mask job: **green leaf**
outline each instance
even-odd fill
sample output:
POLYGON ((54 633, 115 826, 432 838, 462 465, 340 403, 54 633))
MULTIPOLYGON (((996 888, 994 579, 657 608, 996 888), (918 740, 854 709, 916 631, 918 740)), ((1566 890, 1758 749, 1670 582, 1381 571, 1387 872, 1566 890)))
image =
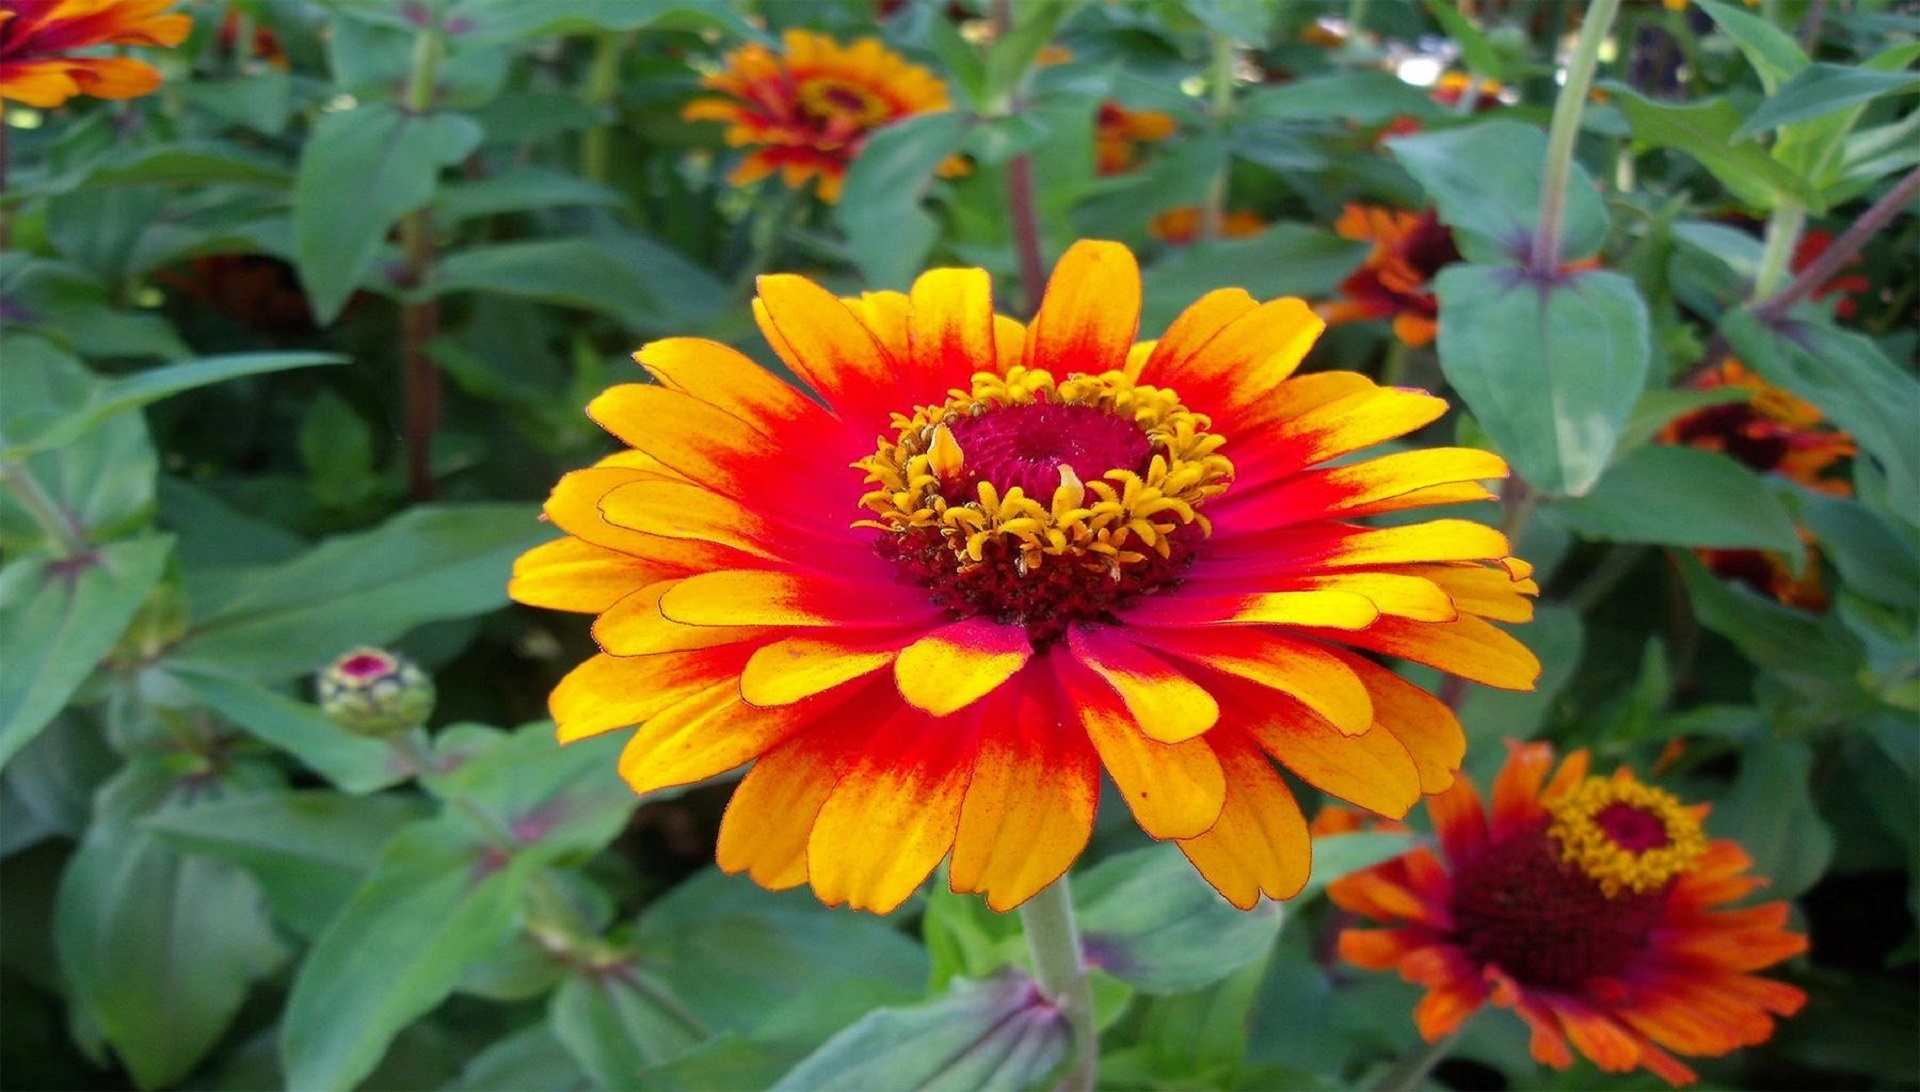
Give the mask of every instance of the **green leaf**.
MULTIPOLYGON (((30 257, 18 252, 0 252, 0 294, 9 302, 8 326, 26 328, 57 342, 76 353, 90 357, 156 357, 180 359, 193 355, 167 320, 158 314, 125 310, 110 297, 107 284, 75 265, 30 257)), ((19 335, 9 330, 9 358, 12 340, 19 335)))
POLYGON ((347 733, 326 717, 316 706, 286 698, 260 685, 190 665, 168 665, 168 674, 231 722, 279 750, 286 752, 342 789, 356 795, 374 792, 405 780, 410 770, 387 744, 347 733))
POLYGON ((553 1033, 549 1025, 543 1022, 525 1028, 494 1043, 473 1057, 455 1080, 442 1087, 441 1092, 525 1092, 529 1089, 540 1089, 544 1092, 581 1092, 594 1086, 553 1033))
POLYGON ((305 938, 319 934, 372 870, 384 846, 404 824, 423 818, 426 809, 415 799, 392 795, 353 797, 326 790, 296 790, 248 797, 157 813, 140 824, 177 849, 230 862, 252 875, 279 919, 305 938))
POLYGON ((14 557, 0 575, 0 662, 6 665, 0 676, 0 767, 48 725, 116 643, 163 573, 172 551, 172 536, 155 536, 98 547, 88 558, 60 561, 44 556, 14 557))
POLYGON ((1798 497, 1803 519, 1819 541, 1821 553, 1837 569, 1848 589, 1891 606, 1910 609, 1920 602, 1920 549, 1885 517, 1857 500, 1804 489, 1798 497))
POLYGON ((648 28, 693 30, 702 32, 723 31, 729 36, 770 44, 769 35, 723 0, 571 0, 566 5, 529 4, 516 0, 462 0, 451 7, 447 17, 461 19, 470 26, 460 37, 475 46, 491 46, 511 41, 558 37, 600 31, 628 31, 648 28))
POLYGON ((1581 271, 1542 286, 1520 269, 1456 264, 1441 271, 1435 291, 1444 317, 1438 340, 1440 362, 1447 379, 1519 474, 1548 495, 1582 495, 1598 481, 1647 378, 1651 352, 1648 312, 1632 280, 1612 271, 1581 271))
POLYGON ((1772 94, 1781 83, 1807 67, 1809 58, 1792 37, 1765 18, 1720 0, 1695 0, 1698 4, 1738 46, 1758 73, 1768 94, 1772 94))
MULTIPOLYGON (((606 314, 636 333, 655 332, 668 328, 674 321, 697 324, 715 309, 723 291, 709 274, 681 258, 680 264, 697 271, 698 283, 712 286, 695 307, 674 309, 674 298, 661 296, 668 286, 653 279, 675 275, 673 270, 637 263, 602 239, 579 238, 525 241, 472 247, 448 256, 439 266, 429 290, 436 297, 471 291, 498 293, 606 314)), ((681 299, 690 284, 681 281, 681 299)))
POLYGON ((1423 0, 1422 6, 1439 25, 1448 38, 1459 46, 1468 72, 1475 76, 1503 80, 1500 52, 1474 22, 1448 0, 1423 0))
POLYGON ((8 435, 6 448, 0 451, 0 460, 14 460, 67 444, 109 417, 156 402, 177 393, 242 377, 305 367, 343 363, 345 358, 333 354, 304 352, 262 352, 212 356, 138 371, 120 378, 102 381, 93 389, 87 404, 28 436, 8 435))
POLYGON ((1030 0, 1013 8, 1013 26, 989 46, 985 60, 984 99, 989 104, 1002 100, 1013 92, 1022 76, 1028 73, 1040 51, 1049 43, 1060 26, 1085 4, 1087 0, 1030 0))
POLYGON ((1612 466, 1586 496, 1550 501, 1545 510, 1554 520, 1590 540, 1729 549, 1758 549, 1787 555, 1796 571, 1805 563, 1804 550, 1792 517, 1771 488, 1753 471, 1725 454, 1688 447, 1656 444, 1640 447, 1612 466))
POLYGON ((1419 844, 1420 839, 1412 835, 1368 831, 1314 838, 1312 872, 1301 898, 1309 898, 1320 893, 1337 880, 1372 867, 1405 853, 1419 844))
POLYGON ((532 509, 517 505, 428 505, 412 508, 373 530, 333 538, 288 563, 261 568, 232 584, 230 596, 209 607, 169 658, 174 665, 198 665, 201 671, 274 681, 316 670, 349 646, 389 643, 420 624, 482 613, 505 604, 505 586, 513 558, 549 536, 532 509))
POLYGON ((1751 397, 1751 390, 1729 385, 1701 390, 1691 389, 1655 389, 1644 392, 1636 402, 1622 430, 1617 449, 1623 453, 1650 442, 1675 420, 1702 409, 1746 401, 1751 397))
MULTIPOLYGON (((485 813, 498 827, 510 831, 518 842, 544 859, 567 858, 586 860, 617 836, 640 801, 618 774, 618 757, 626 741, 618 732, 563 746, 555 739, 553 722, 539 721, 524 726, 446 772, 426 778, 425 786, 442 800, 459 799, 485 813)), ((459 740, 463 725, 442 732, 441 747, 459 740)))
POLYGON ((189 103, 206 110, 222 120, 249 128, 266 136, 278 136, 285 128, 293 107, 292 95, 293 79, 289 72, 269 69, 252 74, 228 79, 198 78, 179 82, 172 88, 189 103))
POLYGON ((1657 103, 1624 86, 1612 83, 1607 90, 1616 95, 1631 127, 1636 149, 1667 148, 1678 150, 1695 159, 1744 204, 1752 208, 1771 209, 1786 203, 1814 204, 1808 182, 1777 160, 1757 142, 1736 137, 1744 119, 1738 110, 1724 99, 1685 104, 1657 103))
POLYGON ((594 967, 572 975, 554 992, 549 1008, 552 1032, 587 1073, 607 1089, 634 1087, 641 1070, 670 1061, 704 1040, 706 1032, 650 974, 632 962, 604 968, 594 967))
POLYGON ((317 940, 294 978, 280 1031, 280 1049, 289 1088, 351 1088, 375 1068, 395 1034, 445 999, 468 965, 491 953, 514 931, 527 869, 515 862, 499 863, 488 851, 444 823, 429 820, 403 829, 389 844, 370 877, 317 940))
POLYGON ((527 165, 476 181, 452 183, 440 188, 434 203, 436 220, 445 225, 453 225, 475 218, 541 209, 576 206, 623 207, 627 201, 622 195, 606 186, 564 172, 541 166, 527 165))
POLYGON ((1157 845, 1110 857, 1075 879, 1074 894, 1090 963, 1148 994, 1188 991, 1210 984, 1262 958, 1281 929, 1281 904, 1265 900, 1250 911, 1238 911, 1201 878, 1175 846, 1157 845))
POLYGON ((1737 141, 1771 130, 1862 104, 1887 95, 1907 93, 1920 90, 1920 75, 1903 71, 1877 71, 1867 68, 1815 62, 1796 74, 1760 105, 1731 138, 1737 141))
POLYGON ((293 199, 296 261, 318 323, 330 323, 373 267, 389 229, 402 216, 432 201, 439 169, 466 157, 478 143, 482 132, 471 119, 454 114, 411 115, 390 105, 374 104, 322 115, 303 150, 293 199))
POLYGON ((1863 457, 1875 461, 1886 475, 1888 504, 1897 512, 1920 512, 1920 446, 1913 442, 1913 422, 1920 419, 1920 380, 1891 362, 1871 339, 1824 322, 1783 321, 1772 327, 1742 308, 1723 317, 1720 327, 1734 355, 1768 382, 1781 387, 1817 406, 1834 425, 1852 435, 1863 457))
MULTIPOLYGON (((1534 126, 1511 120, 1494 120, 1457 128, 1391 140, 1386 143, 1396 160, 1421 183, 1438 207, 1440 219, 1453 229, 1463 254, 1475 262, 1525 260, 1538 222, 1547 136, 1534 126)), ((1606 207, 1590 177, 1576 160, 1572 166, 1565 206, 1562 252, 1567 261, 1593 256, 1604 242, 1610 225, 1606 207)))
POLYGON ((122 763, 88 718, 67 717, 54 720, 51 731, 44 730, 12 757, 0 779, 0 857, 8 856, 54 836, 77 841, 89 825, 93 793, 122 763))
POLYGON ((1824 873, 1834 850, 1833 834, 1815 807, 1810 788, 1814 756, 1807 743, 1763 739, 1740 750, 1740 773, 1729 793, 1717 804, 1708 822, 1716 835, 1734 838, 1754 858, 1754 873, 1769 880, 1765 897, 1792 899, 1812 887, 1824 873))
MULTIPOLYGON (((100 541, 136 531, 147 526, 154 494, 157 460, 143 419, 136 414, 110 418, 66 445, 26 457, 21 469, 43 485, 56 508, 89 540, 100 541)), ((0 399, 0 433, 10 447, 13 438, 32 435, 81 410, 97 397, 103 383, 70 355, 38 337, 9 334, 5 346, 5 397, 0 399)), ((46 536, 10 490, 0 490, 0 545, 22 552, 39 549, 46 536)))
POLYGON ((1720 581, 1689 553, 1671 555, 1684 581, 1693 610, 1702 625, 1732 642, 1749 660, 1803 692, 1843 700, 1858 692, 1855 676, 1861 665, 1860 643, 1832 616, 1818 616, 1779 604, 1745 586, 1720 581))
POLYGON ((1262 86, 1248 93, 1236 104, 1235 118, 1250 121, 1310 121, 1347 120, 1364 126, 1381 124, 1403 115, 1421 119, 1436 119, 1446 114, 1426 92, 1385 71, 1361 70, 1312 77, 1282 84, 1262 86))
POLYGON ((937 1088, 951 1090, 1024 1089, 1040 1085, 1067 1057, 1070 1036, 1064 1019, 1026 976, 1011 972, 983 983, 957 979, 943 995, 919 1005, 875 1010, 833 1038, 773 1085, 775 1092, 864 1092, 872 1089, 937 1088))
POLYGON ((970 124, 968 116, 952 111, 913 116, 875 131, 848 170, 841 200, 835 207, 835 217, 847 237, 851 257, 873 288, 905 288, 925 264, 925 260, 938 235, 937 220, 920 206, 933 182, 936 169, 963 146, 970 124))
POLYGON ((219 799, 227 790, 218 781, 204 780, 191 795, 156 761, 133 763, 100 792, 96 820, 63 875, 55 912, 55 933, 62 969, 78 1004, 91 1016, 142 1088, 175 1085, 219 1041, 247 995, 251 981, 273 969, 286 954, 275 939, 258 888, 245 873, 224 861, 179 853, 134 821, 141 815, 191 812, 186 799, 219 799))
POLYGON ((1200 242, 1176 249, 1143 271, 1144 289, 1142 332, 1163 330, 1179 312, 1208 291, 1220 286, 1222 269, 1233 269, 1233 282, 1260 299, 1291 295, 1326 297, 1367 256, 1368 244, 1294 224, 1275 224, 1251 239, 1200 242))

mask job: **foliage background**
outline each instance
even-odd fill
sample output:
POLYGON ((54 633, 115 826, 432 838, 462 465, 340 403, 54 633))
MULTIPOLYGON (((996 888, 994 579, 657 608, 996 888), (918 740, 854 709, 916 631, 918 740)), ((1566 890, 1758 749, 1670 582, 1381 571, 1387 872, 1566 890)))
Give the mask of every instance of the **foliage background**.
MULTIPOLYGON (((1021 275, 1006 212, 1009 165, 1027 155, 1048 259, 1079 236, 1121 238, 1144 254, 1149 333, 1211 287, 1331 299, 1368 249, 1330 230, 1350 201, 1440 210, 1469 259, 1441 280, 1438 346, 1406 352, 1379 321, 1333 329, 1310 360, 1450 390, 1464 407, 1431 435, 1500 448, 1526 476, 1528 521, 1520 551, 1550 577, 1539 619, 1522 633, 1548 667, 1536 694, 1468 694, 1469 766, 1484 779, 1509 736, 1591 747, 1716 805, 1709 831, 1744 842, 1813 941, 1786 973, 1813 1001, 1766 1046, 1704 1069, 1719 1086, 1912 1087, 1920 1083, 1916 963, 1920 450, 1913 443, 1917 230, 1910 203, 1868 246, 1845 318, 1827 297, 1778 320, 1752 281, 1785 282, 1762 237, 1798 214, 1838 232, 1920 161, 1912 71, 1920 18, 1879 1, 1626 7, 1579 137, 1564 256, 1601 263, 1584 288, 1518 301, 1482 290, 1534 226, 1557 61, 1582 8, 1565 3, 1023 3, 990 43, 977 4, 685 0, 206 0, 152 97, 7 112, 0 459, 13 491, 0 499, 0 915, 0 1080, 10 1087, 756 1087, 773 1083, 830 1038, 877 1085, 936 1076, 956 1085, 1041 1083, 1053 1055, 964 1055, 995 1000, 961 985, 1021 958, 1014 925, 937 889, 888 920, 820 909, 804 892, 769 895, 708 865, 724 785, 633 800, 614 775, 609 741, 553 748, 543 695, 591 647, 584 623, 505 605, 508 562, 547 534, 534 517, 550 482, 609 449, 580 410, 645 338, 693 333, 734 343, 776 368, 746 309, 756 272, 802 270, 841 291, 901 286, 928 264, 985 265, 1016 309, 1021 275), (769 182, 736 190, 717 128, 678 115, 723 52, 790 26, 881 37, 948 78, 956 107, 874 136, 833 207, 769 182), (1761 375, 1812 400, 1859 444, 1850 497, 1816 493, 1723 456, 1653 442, 1672 417, 1716 400, 1685 380, 1728 346, 1761 375), (344 736, 313 707, 307 677, 348 646, 386 643, 428 667, 441 693, 430 751, 344 736), (1812 529, 1830 605, 1801 611, 1710 574, 1690 547, 1803 551, 1796 523, 1812 529), (1180 129, 1119 176, 1095 172, 1094 118, 1105 101, 1172 114, 1180 129), (1270 226, 1253 238, 1170 244, 1148 231, 1156 213, 1201 205, 1254 212, 1270 226), (1497 78, 1497 104, 1445 104, 1390 71, 1497 78), (1370 34, 1329 45, 1324 20, 1363 18, 1370 34), (969 175, 934 177, 952 152, 971 157, 969 175), (1072 59, 1037 67, 1048 42, 1072 59)), ((1116 814, 1104 814, 1078 890, 1088 930, 1135 957, 1101 984, 1112 1087, 1339 1087, 1375 1079, 1414 1045, 1411 986, 1333 964, 1321 882, 1404 844, 1367 834, 1323 842, 1307 896, 1240 916, 1116 814)), ((1595 1087, 1596 1070, 1543 1071, 1505 1014, 1479 1019, 1435 1077, 1453 1087, 1595 1087)))

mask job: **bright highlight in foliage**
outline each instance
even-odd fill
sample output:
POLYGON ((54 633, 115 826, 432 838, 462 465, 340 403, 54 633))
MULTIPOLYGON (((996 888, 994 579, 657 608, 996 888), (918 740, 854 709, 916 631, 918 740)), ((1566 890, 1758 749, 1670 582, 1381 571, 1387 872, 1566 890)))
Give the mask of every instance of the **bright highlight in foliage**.
POLYGON ((798 276, 763 276, 755 316, 781 359, 819 395, 816 403, 717 342, 669 338, 635 354, 661 384, 613 387, 588 412, 633 449, 562 480, 546 512, 569 536, 521 558, 512 593, 529 604, 596 613, 601 654, 569 674, 551 700, 563 741, 641 724, 620 764, 636 792, 690 783, 755 760, 724 817, 718 862, 776 889, 810 882, 822 900, 885 911, 899 905, 950 852, 952 888, 983 893, 996 909, 1020 904, 1067 869, 1090 837, 1103 766, 1148 834, 1177 841, 1199 870, 1237 906, 1297 893, 1309 874, 1307 827, 1274 761, 1317 788, 1394 817, 1451 783, 1465 742, 1445 705, 1354 649, 1411 659, 1498 687, 1529 689, 1539 670, 1533 655, 1487 620, 1526 621, 1536 587, 1502 535, 1478 523, 1448 519, 1376 529, 1354 522, 1366 516, 1489 497, 1478 481, 1506 474, 1500 458, 1454 447, 1324 465, 1433 421, 1445 402, 1345 372, 1292 376, 1323 326, 1297 298, 1260 303, 1235 288, 1202 297, 1156 342, 1135 344, 1142 289, 1133 256, 1117 243, 1079 243, 1061 260, 1031 327, 995 314, 984 270, 927 272, 911 289, 840 300, 798 276))
POLYGON ((127 57, 72 56, 75 51, 103 45, 177 46, 193 26, 189 15, 165 12, 175 0, 14 0, 0 6, 0 103, 11 101, 45 109, 59 106, 79 94, 106 99, 129 99, 147 94, 160 87, 161 75, 152 65, 127 57))
POLYGON ((1414 1012, 1423 1037, 1437 1042, 1487 1001, 1516 1011, 1532 1030, 1533 1057, 1557 1068, 1567 1068, 1574 1048, 1610 1072, 1643 1067, 1674 1084, 1692 1082, 1694 1074, 1671 1054, 1714 1056, 1767 1040, 1775 1017, 1791 1015, 1805 1002, 1801 990, 1749 974, 1805 950, 1805 937, 1786 931, 1786 902, 1724 910, 1764 883, 1744 874, 1752 862, 1734 842, 1707 840, 1699 827, 1707 807, 1684 807, 1668 793, 1642 784, 1623 768, 1611 778, 1588 777, 1588 753, 1575 751, 1554 772, 1550 746, 1517 745, 1495 783, 1491 814, 1464 778, 1430 802, 1441 853, 1421 848, 1374 870, 1336 882, 1328 893, 1338 906, 1397 928, 1348 930, 1339 938, 1342 957, 1365 968, 1393 968, 1430 991, 1414 1012))
POLYGON ((725 69, 702 79, 704 86, 727 96, 695 99, 682 112, 687 119, 727 122, 725 138, 731 146, 754 148, 732 173, 731 182, 744 187, 778 171, 787 187, 798 188, 817 177, 820 198, 837 202, 848 166, 873 130, 908 116, 949 109, 945 85, 935 74, 884 48, 878 39, 864 38, 844 47, 826 35, 790 28, 783 37, 782 54, 752 43, 728 55, 725 69))

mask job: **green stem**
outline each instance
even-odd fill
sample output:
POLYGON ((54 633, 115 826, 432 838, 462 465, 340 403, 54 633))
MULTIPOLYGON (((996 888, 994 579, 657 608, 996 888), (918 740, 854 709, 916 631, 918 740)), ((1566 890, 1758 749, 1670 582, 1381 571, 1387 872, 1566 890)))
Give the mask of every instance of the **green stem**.
MULTIPOLYGON (((1214 125, 1224 133, 1233 112, 1234 100, 1233 73, 1236 53, 1232 38, 1216 31, 1209 31, 1212 54, 1210 75, 1210 111, 1214 125)), ((1231 161, 1223 161, 1210 183, 1199 224, 1199 238, 1204 241, 1219 238, 1221 224, 1225 215, 1231 161)))
POLYGON ((1446 1057, 1458 1040, 1464 1028, 1464 1024, 1450 1034, 1433 1043, 1424 1043, 1401 1057, 1373 1087, 1376 1092, 1412 1092, 1417 1089, 1434 1067, 1446 1057))
POLYGON ((1792 283, 1754 306, 1753 313, 1764 320, 1772 321, 1781 317, 1793 306, 1830 280, 1920 193, 1920 168, 1915 168, 1879 199, 1813 261, 1795 275, 1792 283))
POLYGON ((1403 386, 1411 352, 1410 347, 1398 337, 1389 337, 1388 344, 1382 364, 1380 376, 1380 385, 1390 387, 1403 386))
POLYGON ((1094 1088, 1099 1058, 1099 1047, 1092 991, 1072 902, 1068 877, 1064 875, 1018 908, 1037 983, 1042 991, 1060 1010, 1068 1023, 1074 1048, 1072 1066, 1057 1087, 1063 1092, 1089 1092, 1094 1088))
POLYGON ((1357 44, 1363 36, 1370 0, 1349 0, 1345 18, 1348 45, 1357 44))
MULTIPOLYGON (((597 109, 610 106, 619 91, 620 60, 635 39, 638 31, 630 31, 623 34, 609 31, 597 35, 586 84, 582 92, 582 100, 587 106, 597 109)), ((581 149, 581 174, 590 181, 604 183, 609 178, 612 125, 603 121, 592 126, 583 133, 581 149)))
POLYGON ((1773 210, 1767 222, 1765 234, 1765 246, 1750 298, 1754 303, 1774 294, 1787 279, 1791 260, 1799 242, 1806 219, 1806 208, 1797 202, 1785 201, 1773 210))
POLYGON ((23 463, 0 462, 0 479, 47 536, 59 558, 66 559, 84 557, 91 549, 74 520, 65 513, 23 463))
POLYGON ((1619 8, 1621 0, 1592 0, 1552 116, 1543 180, 1539 220, 1531 252, 1531 266, 1536 275, 1551 278, 1560 265, 1565 209, 1580 121, 1598 63, 1599 52, 1619 8))

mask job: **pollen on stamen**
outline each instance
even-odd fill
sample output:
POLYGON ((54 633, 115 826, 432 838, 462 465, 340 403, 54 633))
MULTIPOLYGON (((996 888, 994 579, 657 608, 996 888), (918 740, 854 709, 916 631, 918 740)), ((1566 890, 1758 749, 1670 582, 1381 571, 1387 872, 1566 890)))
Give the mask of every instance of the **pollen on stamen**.
POLYGON ((1547 834, 1557 844, 1563 861, 1593 879, 1610 898, 1627 891, 1642 894, 1659 890, 1676 877, 1696 868, 1708 845, 1697 815, 1671 794, 1628 777, 1590 777, 1546 805, 1552 818, 1547 834))
POLYGON ((986 615, 1026 628, 1037 647, 1058 639, 1073 620, 1105 620, 1124 602, 1177 582, 1212 526, 1198 510, 1230 484, 1232 469, 1207 418, 1186 409, 1172 392, 1135 384, 1122 373, 1073 374, 1058 383, 1046 371, 1015 367, 1005 375, 978 373, 970 390, 953 390, 945 403, 895 417, 896 439, 882 440, 875 454, 855 464, 873 488, 860 501, 878 517, 856 523, 880 532, 876 547, 955 616, 986 615))

